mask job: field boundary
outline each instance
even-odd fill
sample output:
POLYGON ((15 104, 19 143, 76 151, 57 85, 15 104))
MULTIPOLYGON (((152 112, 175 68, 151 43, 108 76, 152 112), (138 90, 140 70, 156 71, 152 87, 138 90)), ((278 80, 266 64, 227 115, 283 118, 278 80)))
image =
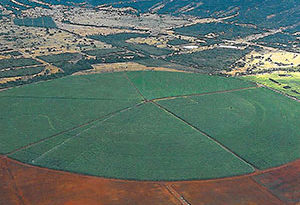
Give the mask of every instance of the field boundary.
POLYGON ((134 99, 127 98, 129 99, 121 98, 116 99, 110 98, 91 98, 69 97, 64 97, 46 96, 40 96, 42 97, 36 96, 12 96, 7 95, 3 96, 0 96, 0 98, 5 98, 28 99, 42 99, 59 100, 83 100, 100 101, 119 101, 134 100, 134 99))
POLYGON ((282 95, 290 99, 295 101, 300 102, 300 99, 299 99, 296 97, 290 95, 281 91, 265 85, 263 84, 259 84, 261 83, 257 84, 261 87, 263 87, 277 93, 282 95))
POLYGON ((230 180, 238 180, 242 178, 251 177, 259 175, 286 168, 295 164, 300 163, 300 159, 295 160, 279 166, 263 170, 259 170, 251 173, 233 176, 223 177, 218 178, 202 179, 179 180, 160 180, 162 181, 154 180, 146 180, 124 179, 108 177, 98 176, 80 173, 76 172, 66 171, 58 169, 53 169, 36 165, 34 165, 22 162, 5 155, 0 155, 0 159, 2 158, 1 157, 19 165, 24 166, 29 168, 33 168, 50 172, 61 174, 74 175, 79 176, 84 178, 97 179, 110 180, 116 182, 129 182, 150 183, 183 183, 181 182, 188 183, 192 183, 197 182, 201 183, 212 182, 218 182, 230 180))
POLYGON ((188 97, 199 96, 209 95, 225 93, 237 92, 238 91, 246 90, 259 88, 259 86, 250 86, 252 87, 247 87, 235 89, 227 90, 218 91, 202 93, 189 94, 185 95, 180 95, 167 97, 157 98, 152 99, 151 101, 156 102, 158 101, 169 100, 180 98, 184 98, 188 97))
MULTIPOLYGON (((34 193, 34 197, 40 194, 44 197, 48 197, 46 192, 39 192, 43 190, 36 189, 29 193, 25 191, 27 186, 33 186, 37 187, 44 183, 43 180, 50 178, 49 183, 50 188, 43 186, 46 191, 50 191, 54 190, 52 184, 57 190, 64 191, 57 197, 69 196, 70 191, 76 195, 87 188, 95 191, 95 184, 99 185, 99 189, 96 194, 91 195, 85 194, 81 197, 85 197, 95 196, 92 203, 97 203, 99 196, 103 196, 110 201, 112 201, 109 197, 115 195, 103 195, 103 187, 106 193, 121 190, 112 185, 117 185, 121 183, 127 187, 141 188, 142 187, 146 188, 145 197, 149 189, 153 189, 157 190, 145 199, 150 204, 152 200, 161 201, 161 197, 156 198, 157 195, 169 199, 167 204, 190 205, 199 203, 204 201, 213 203, 215 199, 214 195, 206 197, 205 193, 209 190, 215 193, 220 205, 224 199, 228 203, 246 200, 249 202, 259 202, 269 204, 297 204, 297 201, 291 201, 280 197, 285 191, 278 193, 273 193, 272 189, 263 184, 253 182, 254 177, 261 175, 257 173, 219 179, 180 181, 153 181, 125 180, 93 176, 45 168, 23 163, 0 155, 0 163, 4 177, 4 182, 8 183, 9 187, 3 187, 4 193, 11 195, 17 204, 27 204, 33 200, 30 193, 34 193), (86 182, 90 184, 82 189, 67 189, 56 183, 56 179, 65 179, 65 184, 77 187, 86 182), (20 202, 13 188, 13 182, 17 185, 21 195, 24 197, 24 201, 20 202), (6 165, 10 168, 14 176, 14 181, 8 175, 6 165), (237 189, 232 186, 242 184, 242 188, 241 192, 236 193, 237 189), (252 198, 250 194, 259 193, 258 198, 252 198), (226 200, 228 195, 234 197, 226 200), (245 182, 250 183, 248 187, 245 182), (198 189, 200 194, 196 194, 198 189), (250 191, 257 190, 253 192, 250 191)), ((293 169, 299 170, 300 159, 290 163, 286 164, 273 170, 267 170, 268 175, 276 174, 276 169, 281 172, 289 179, 287 174, 290 172, 296 174, 293 169)), ((133 195, 128 191, 121 196, 120 200, 127 201, 127 197, 134 197, 137 202, 142 202, 138 192, 133 195)), ((294 183, 285 180, 284 184, 288 187, 292 188, 294 183)), ((293 196, 298 196, 296 189, 292 189, 289 193, 293 196)), ((72 195, 65 200, 75 201, 79 199, 72 195)), ((297 176, 296 180, 300 179, 297 176)))
POLYGON ((124 76, 135 89, 138 94, 145 100, 143 101, 148 101, 141 92, 132 81, 128 76, 126 72, 123 73, 124 76))

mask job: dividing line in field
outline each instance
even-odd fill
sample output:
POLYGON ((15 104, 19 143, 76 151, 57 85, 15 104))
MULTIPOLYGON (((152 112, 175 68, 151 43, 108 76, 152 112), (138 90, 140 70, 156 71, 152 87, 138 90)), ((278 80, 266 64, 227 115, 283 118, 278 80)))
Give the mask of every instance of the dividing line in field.
POLYGON ((33 146, 41 143, 51 139, 68 132, 75 130, 75 129, 84 127, 94 122, 100 121, 100 122, 112 117, 118 114, 140 106, 144 104, 146 102, 142 102, 138 104, 136 104, 133 106, 127 107, 123 109, 119 110, 116 111, 100 117, 89 121, 83 124, 78 125, 69 129, 62 131, 58 133, 42 139, 38 141, 34 142, 31 143, 19 148, 4 155, 5 156, 11 155, 19 151, 29 148, 33 146))
POLYGON ((26 204, 22 193, 21 192, 18 187, 14 176, 11 171, 8 165, 7 159, 5 157, 3 161, 5 161, 5 166, 8 176, 12 182, 11 183, 12 187, 13 185, 13 189, 16 195, 19 200, 20 204, 24 205, 26 204))
POLYGON ((277 200, 281 203, 283 203, 283 202, 279 197, 274 194, 267 188, 260 184, 255 180, 254 181, 253 177, 249 177, 249 179, 255 183, 259 188, 259 190, 260 188, 262 192, 266 192, 266 194, 270 195, 271 198, 275 198, 277 200))
POLYGON ((259 170, 258 169, 258 168, 250 162, 246 160, 240 156, 235 152, 231 150, 231 149, 224 145, 220 142, 205 132, 196 127, 182 118, 166 108, 154 101, 151 102, 159 108, 176 118, 200 133, 205 136, 210 140, 217 144, 219 146, 226 151, 230 153, 241 161, 243 162, 253 169, 253 171, 259 170))
POLYGON ((172 185, 165 184, 161 184, 162 187, 164 188, 174 197, 182 204, 180 205, 191 205, 188 201, 175 190, 172 186, 172 185))
POLYGON ((62 100, 87 100, 104 101, 110 101, 114 100, 118 101, 127 100, 132 100, 134 99, 129 99, 123 98, 125 99, 120 98, 116 99, 112 98, 88 98, 72 97, 63 97, 47 96, 12 96, 7 95, 3 96, 0 96, 0 98, 11 98, 30 99, 45 99, 62 100))
POLYGON ((196 96, 210 95, 214 94, 225 93, 235 92, 243 90, 255 89, 259 87, 257 86, 253 86, 249 87, 241 88, 236 89, 226 90, 210 92, 203 93, 199 93, 183 95, 172 96, 168 97, 156 98, 152 100, 151 101, 157 102, 155 101, 169 100, 179 98, 191 97, 196 96))
POLYGON ((144 101, 148 101, 143 95, 140 91, 131 80, 130 78, 129 80, 128 74, 127 76, 126 72, 123 73, 124 76, 135 89, 138 94, 142 97, 144 101))

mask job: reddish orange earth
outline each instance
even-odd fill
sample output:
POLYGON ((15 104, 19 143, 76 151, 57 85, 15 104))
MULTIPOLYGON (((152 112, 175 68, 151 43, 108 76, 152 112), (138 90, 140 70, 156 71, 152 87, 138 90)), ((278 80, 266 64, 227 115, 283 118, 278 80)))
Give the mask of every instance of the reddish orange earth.
POLYGON ((300 160, 288 164, 283 166, 265 171, 243 176, 212 180, 172 182, 149 182, 108 179, 81 175, 31 166, 0 156, 0 204, 3 205, 53 205, 95 205, 149 205, 212 205, 265 205, 300 204, 300 160))

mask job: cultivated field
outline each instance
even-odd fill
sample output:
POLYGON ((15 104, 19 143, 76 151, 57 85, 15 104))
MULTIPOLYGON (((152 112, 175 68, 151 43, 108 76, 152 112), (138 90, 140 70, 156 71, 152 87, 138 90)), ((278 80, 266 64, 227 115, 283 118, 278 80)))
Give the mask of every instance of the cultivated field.
POLYGON ((0 125, 2 130, 0 152, 7 156, 32 165, 84 174, 111 178, 145 180, 184 180, 220 178, 241 175, 281 165, 299 158, 300 153, 297 149, 300 145, 299 137, 300 107, 297 102, 267 89, 258 87, 253 83, 239 79, 191 73, 144 71, 107 73, 89 75, 77 75, 6 90, 0 93, 1 107, 6 107, 1 113, 0 125))

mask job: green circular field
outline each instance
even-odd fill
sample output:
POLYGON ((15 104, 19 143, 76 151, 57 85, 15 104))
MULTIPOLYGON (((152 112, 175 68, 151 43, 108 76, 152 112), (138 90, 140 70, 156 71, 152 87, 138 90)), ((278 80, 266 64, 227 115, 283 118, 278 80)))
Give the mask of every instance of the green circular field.
POLYGON ((240 79, 189 73, 141 71, 74 76, 19 87, 0 92, 1 103, 0 120, 0 153, 9 157, 26 163, 48 168, 111 178, 146 180, 183 180, 217 178, 240 175, 281 165, 300 158, 300 104, 282 95, 240 79))

